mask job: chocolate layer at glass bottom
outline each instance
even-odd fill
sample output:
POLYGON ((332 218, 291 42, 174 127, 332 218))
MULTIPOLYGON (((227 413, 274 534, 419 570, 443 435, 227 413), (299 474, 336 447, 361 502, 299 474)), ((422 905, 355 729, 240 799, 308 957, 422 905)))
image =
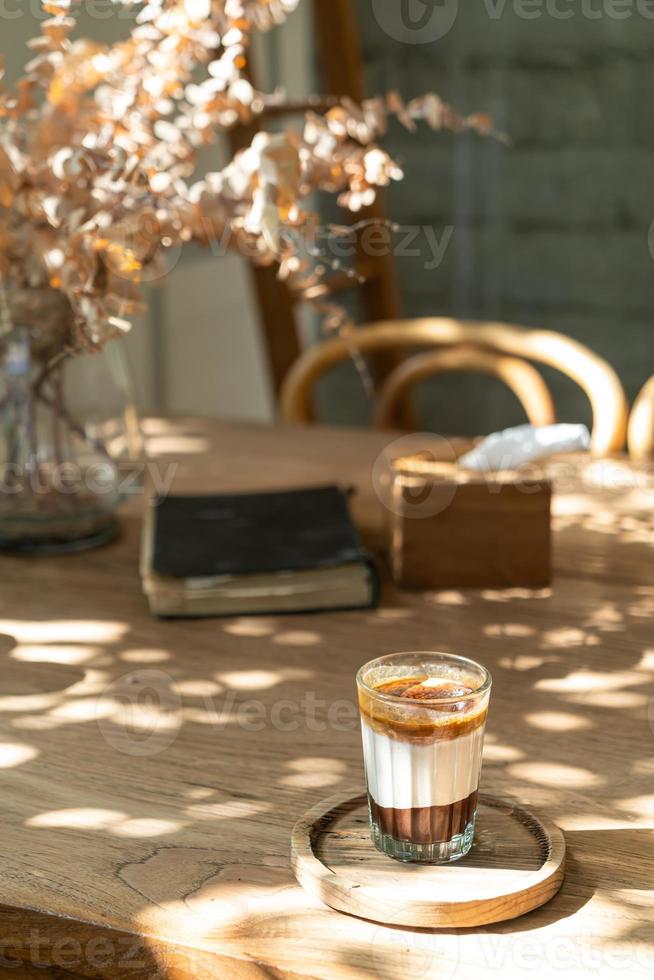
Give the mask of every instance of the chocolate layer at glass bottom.
POLYGON ((478 794, 476 790, 465 799, 448 805, 439 805, 430 807, 392 808, 379 806, 369 795, 371 818, 379 826, 380 832, 393 838, 418 844, 426 844, 450 841, 454 837, 463 833, 473 818, 477 808, 478 794))

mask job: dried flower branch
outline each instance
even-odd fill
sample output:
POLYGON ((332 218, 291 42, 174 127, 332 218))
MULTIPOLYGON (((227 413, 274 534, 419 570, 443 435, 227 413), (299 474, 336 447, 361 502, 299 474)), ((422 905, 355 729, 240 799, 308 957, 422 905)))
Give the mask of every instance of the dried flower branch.
MULTIPOLYGON (((4 282, 2 319, 39 324, 44 359, 61 346, 96 346, 129 327, 129 318, 142 308, 141 284, 161 266, 167 249, 195 240, 207 244, 218 240, 243 250, 262 264, 280 263, 280 274, 301 294, 323 304, 319 280, 329 272, 300 246, 317 219, 305 203, 317 188, 334 194, 342 206, 356 213, 372 203, 379 188, 403 177, 401 169, 375 141, 386 132, 391 115, 412 131, 420 120, 435 129, 492 131, 491 121, 484 115, 460 116, 433 94, 405 103, 396 92, 358 105, 347 99, 334 100, 307 114, 301 131, 290 129, 281 134, 261 133, 222 170, 193 183, 198 151, 234 125, 275 114, 284 105, 284 94, 257 92, 246 77, 251 34, 281 24, 300 0, 113 0, 114 4, 140 7, 136 22, 127 39, 109 46, 74 36, 75 0, 41 0, 48 19, 42 21, 40 35, 30 42, 32 57, 14 89, 3 86, 0 67, 0 282, 4 282)), ((333 323, 342 318, 335 307, 322 307, 333 323)))
POLYGON ((0 337, 10 334, 13 328, 13 324, 7 291, 5 285, 4 280, 0 275, 0 337))

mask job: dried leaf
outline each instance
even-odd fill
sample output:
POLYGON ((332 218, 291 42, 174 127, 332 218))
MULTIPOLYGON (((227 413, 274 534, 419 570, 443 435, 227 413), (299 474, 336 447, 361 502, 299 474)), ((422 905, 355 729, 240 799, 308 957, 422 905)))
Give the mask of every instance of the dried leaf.
MULTIPOLYGON (((126 319, 141 307, 141 282, 163 271, 166 250, 195 238, 218 254, 234 248, 261 266, 277 264, 292 291, 318 304, 331 328, 345 330, 350 322, 340 307, 324 304, 326 278, 341 262, 322 256, 314 233, 321 220, 309 201, 316 190, 328 191, 349 211, 362 211, 374 201, 377 189, 402 178, 402 170, 377 143, 393 115, 411 130, 422 120, 435 129, 492 131, 492 120, 479 113, 464 118, 432 93, 406 103, 396 92, 358 104, 347 98, 335 99, 325 113, 307 112, 301 130, 272 134, 261 132, 220 171, 192 184, 199 149, 229 128, 284 105, 286 95, 278 90, 269 95, 255 90, 246 72, 252 35, 284 21, 299 0, 144 0, 126 39, 107 46, 85 38, 73 39, 77 0, 42 0, 43 19, 22 79, 11 90, 4 86, 0 60, 0 270, 15 310, 42 330, 45 351, 55 341, 71 343, 70 326, 74 321, 76 344, 95 348, 128 325, 126 319), (50 312, 39 310, 39 297, 50 312)), ((336 226, 328 233, 338 238, 353 230, 336 226)), ((113 0, 126 8, 137 6, 136 0, 113 0)), ((342 270, 356 280, 355 268, 342 270)))

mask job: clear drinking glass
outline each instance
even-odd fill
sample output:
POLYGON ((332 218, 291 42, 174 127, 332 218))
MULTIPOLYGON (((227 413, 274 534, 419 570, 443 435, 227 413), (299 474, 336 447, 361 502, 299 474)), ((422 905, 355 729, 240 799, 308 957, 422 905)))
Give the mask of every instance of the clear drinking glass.
POLYGON ((357 680, 372 839, 378 849, 392 858, 408 862, 445 863, 460 859, 468 853, 473 843, 484 734, 492 680, 486 668, 467 658, 435 652, 396 653, 369 662, 358 671, 357 680))

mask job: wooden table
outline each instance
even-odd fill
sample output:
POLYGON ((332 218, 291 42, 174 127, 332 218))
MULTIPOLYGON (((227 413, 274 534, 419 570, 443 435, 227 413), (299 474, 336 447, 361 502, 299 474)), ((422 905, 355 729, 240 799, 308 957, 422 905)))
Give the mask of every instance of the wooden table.
MULTIPOLYGON (((654 589, 652 492, 641 479, 639 487, 619 493, 567 494, 558 499, 557 576, 553 592, 399 594, 387 585, 380 610, 315 616, 163 623, 150 618, 140 588, 137 562, 141 499, 134 499, 123 512, 121 540, 101 551, 56 559, 2 558, 0 764, 2 821, 0 883, 0 977, 168 977, 177 980, 280 978, 514 978, 651 977, 654 972, 654 701, 654 589), (566 832, 571 861, 563 890, 549 905, 517 921, 483 929, 434 933, 385 928, 331 911, 303 893, 289 871, 289 834, 296 817, 320 799, 362 782, 362 761, 354 698, 354 673, 359 664, 386 651, 427 648, 464 652, 487 663, 495 678, 483 780, 485 791, 516 798, 546 811, 566 832)), ((384 513, 371 488, 371 465, 389 437, 372 433, 151 422, 149 443, 163 477, 176 459, 176 488, 208 490, 293 485, 338 480, 359 486, 355 515, 369 540, 379 543, 384 513)))

